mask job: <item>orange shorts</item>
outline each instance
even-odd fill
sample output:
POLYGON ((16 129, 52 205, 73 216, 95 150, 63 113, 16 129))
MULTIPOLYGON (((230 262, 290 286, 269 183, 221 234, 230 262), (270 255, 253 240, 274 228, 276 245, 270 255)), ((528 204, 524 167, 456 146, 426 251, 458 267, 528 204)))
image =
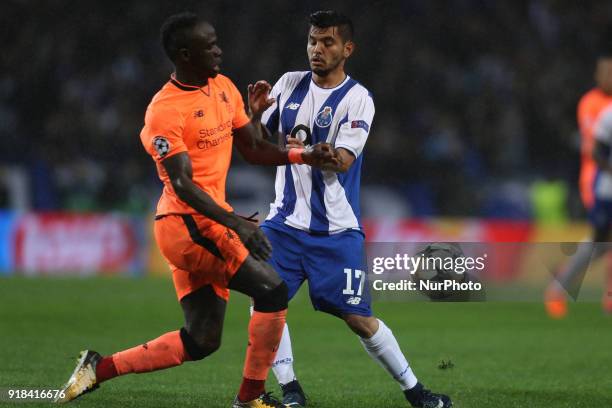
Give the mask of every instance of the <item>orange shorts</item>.
POLYGON ((179 301, 185 296, 206 285, 211 285, 217 295, 227 301, 229 297, 229 291, 227 287, 231 279, 245 260, 249 253, 235 232, 228 228, 212 220, 201 215, 185 215, 167 215, 160 218, 155 221, 154 233, 156 241, 162 254, 168 262, 173 275, 173 281, 179 301))

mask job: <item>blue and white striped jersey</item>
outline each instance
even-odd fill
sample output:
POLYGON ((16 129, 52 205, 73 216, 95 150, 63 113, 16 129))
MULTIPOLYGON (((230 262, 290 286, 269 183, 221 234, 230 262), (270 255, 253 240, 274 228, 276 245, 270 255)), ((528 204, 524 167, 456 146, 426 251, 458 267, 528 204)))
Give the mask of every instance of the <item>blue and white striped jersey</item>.
POLYGON ((264 223, 272 227, 276 224, 284 224, 309 232, 320 234, 333 234, 349 229, 361 229, 359 196, 362 153, 375 112, 372 96, 367 89, 348 76, 339 86, 329 89, 320 88, 312 80, 312 72, 290 72, 283 75, 273 87, 271 94, 277 100, 263 115, 262 121, 271 132, 279 132, 284 137, 293 133, 305 141, 306 145, 327 142, 338 148, 345 148, 357 158, 346 173, 342 174, 313 168, 307 165, 292 164, 278 167, 275 184, 276 198, 264 223))

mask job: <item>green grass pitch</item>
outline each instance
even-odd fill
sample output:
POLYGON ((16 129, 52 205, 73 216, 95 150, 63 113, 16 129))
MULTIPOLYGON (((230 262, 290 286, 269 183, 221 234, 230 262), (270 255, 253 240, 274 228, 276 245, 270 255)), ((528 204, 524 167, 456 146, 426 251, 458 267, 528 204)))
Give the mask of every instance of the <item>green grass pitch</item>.
MULTIPOLYGON (((431 388, 450 394, 458 407, 612 407, 612 317, 604 316, 596 303, 572 303, 569 317, 561 321, 548 320, 540 303, 433 304, 412 302, 408 303, 377 303, 374 307, 376 313, 393 331, 419 379, 431 388), (444 370, 438 368, 440 361, 451 359, 455 367, 444 370)), ((104 354, 136 345, 182 325, 182 317, 170 280, 147 278, 36 279, 2 278, 0 282, 0 389, 33 387, 46 389, 59 387, 71 373, 78 350, 92 348, 104 354)), ((289 318, 296 360, 295 368, 313 407, 407 407, 397 385, 365 353, 357 338, 337 319, 312 310, 306 292, 302 290, 290 305, 289 318)), ((72 403, 77 407, 229 407, 239 385, 247 337, 248 301, 244 296, 233 294, 227 313, 222 347, 217 353, 202 361, 155 373, 127 376, 104 383, 99 390, 72 403)), ((17 404, 0 400, 2 406, 48 406, 48 403, 17 404)), ((278 395, 279 391, 271 376, 267 387, 278 395)))

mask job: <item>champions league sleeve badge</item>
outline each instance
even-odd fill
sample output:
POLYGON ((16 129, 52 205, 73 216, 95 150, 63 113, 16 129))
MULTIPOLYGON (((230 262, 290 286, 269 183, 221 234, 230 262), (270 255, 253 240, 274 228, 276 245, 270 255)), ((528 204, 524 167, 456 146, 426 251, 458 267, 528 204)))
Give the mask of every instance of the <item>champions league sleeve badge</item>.
POLYGON ((156 136, 153 140, 153 146, 157 154, 159 159, 163 158, 169 153, 170 149, 170 144, 168 140, 164 137, 162 136, 156 136))

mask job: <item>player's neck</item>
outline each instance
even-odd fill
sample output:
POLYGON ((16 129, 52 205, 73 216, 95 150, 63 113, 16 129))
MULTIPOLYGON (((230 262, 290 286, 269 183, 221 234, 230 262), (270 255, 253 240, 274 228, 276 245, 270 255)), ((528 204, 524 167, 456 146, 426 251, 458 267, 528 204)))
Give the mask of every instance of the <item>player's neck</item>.
POLYGON ((209 77, 202 78, 202 76, 195 73, 184 70, 182 70, 177 67, 174 74, 176 81, 184 85, 199 87, 203 87, 203 86, 207 85, 209 77))
POLYGON ((322 88, 334 88, 342 83, 346 79, 347 75, 343 70, 336 70, 338 71, 333 71, 329 73, 325 76, 320 76, 313 72, 312 79, 316 85, 322 88))

